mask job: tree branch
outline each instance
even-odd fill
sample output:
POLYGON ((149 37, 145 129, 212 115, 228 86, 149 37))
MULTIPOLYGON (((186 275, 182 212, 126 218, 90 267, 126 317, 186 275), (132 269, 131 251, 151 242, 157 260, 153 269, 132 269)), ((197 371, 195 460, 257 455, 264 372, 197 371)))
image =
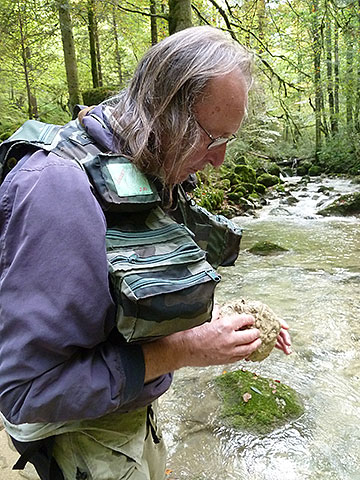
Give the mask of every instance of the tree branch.
POLYGON ((168 15, 156 14, 154 14, 139 10, 137 10, 135 6, 131 4, 129 4, 133 6, 133 9, 125 7, 119 4, 118 2, 107 1, 104 3, 107 3, 117 8, 122 11, 139 14, 144 16, 156 18, 160 18, 166 20, 167 22, 169 18, 168 15))
POLYGON ((193 9, 200 19, 201 20, 206 24, 209 25, 211 25, 202 15, 198 8, 195 5, 191 4, 192 9, 193 9))
POLYGON ((222 17, 232 38, 236 41, 238 41, 235 34, 232 29, 231 26, 230 22, 225 12, 219 4, 214 0, 210 0, 210 3, 212 3, 218 11, 219 13, 222 17))

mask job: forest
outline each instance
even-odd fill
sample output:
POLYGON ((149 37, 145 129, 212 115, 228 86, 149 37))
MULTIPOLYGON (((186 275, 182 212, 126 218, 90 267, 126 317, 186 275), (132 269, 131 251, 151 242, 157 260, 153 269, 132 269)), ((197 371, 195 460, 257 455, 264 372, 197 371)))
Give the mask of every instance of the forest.
POLYGON ((360 35, 360 1, 336 0, 105 0, 2 0, 0 6, 0 102, 2 115, 0 121, 0 139, 4 140, 28 118, 62 124, 70 120, 74 104, 95 104, 126 86, 137 62, 148 47, 166 36, 189 26, 207 24, 218 27, 252 51, 255 59, 255 81, 250 94, 249 112, 238 139, 229 149, 225 165, 251 164, 255 170, 274 163, 291 166, 302 163, 318 167, 318 172, 360 175, 360 51, 358 39, 360 35))

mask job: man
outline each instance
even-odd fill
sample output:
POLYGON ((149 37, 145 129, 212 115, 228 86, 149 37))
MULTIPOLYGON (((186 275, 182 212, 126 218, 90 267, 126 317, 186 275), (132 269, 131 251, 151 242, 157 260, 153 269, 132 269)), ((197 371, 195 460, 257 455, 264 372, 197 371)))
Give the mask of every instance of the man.
MULTIPOLYGON (((22 456, 23 463, 29 460, 35 464, 41 478, 162 480, 165 474, 165 450, 156 423, 156 399, 169 388, 173 371, 180 368, 232 363, 246 358, 260 346, 259 331, 251 326, 255 320, 249 315, 220 316, 217 306, 193 328, 187 328, 151 341, 130 343, 124 340, 124 333, 116 319, 121 318, 124 307, 119 300, 114 304, 114 288, 109 286, 105 236, 111 221, 103 212, 85 173, 76 163, 50 152, 37 150, 28 152, 7 176, 1 188, 1 291, 0 408, 5 426, 22 456)), ((223 163, 227 142, 233 138, 240 126, 246 111, 248 90, 251 82, 249 54, 214 28, 196 27, 178 33, 151 48, 140 62, 129 87, 112 100, 87 112, 81 121, 87 133, 106 152, 118 152, 126 157, 142 172, 154 179, 163 197, 164 218, 172 218, 175 187, 190 175, 210 164, 217 167, 223 163)), ((290 337, 284 324, 276 345, 286 354, 290 353, 290 337)), ((131 222, 140 215, 136 212, 117 215, 116 222, 131 222)), ((214 305, 209 292, 208 305, 214 305)))

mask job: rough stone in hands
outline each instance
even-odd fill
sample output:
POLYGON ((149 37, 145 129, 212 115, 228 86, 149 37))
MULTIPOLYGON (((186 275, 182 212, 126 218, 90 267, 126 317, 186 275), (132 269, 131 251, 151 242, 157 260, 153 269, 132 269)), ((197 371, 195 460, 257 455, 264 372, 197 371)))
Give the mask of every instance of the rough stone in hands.
POLYGON ((254 362, 258 362, 267 358, 275 346, 278 335, 281 329, 281 323, 279 317, 265 304, 259 301, 241 299, 241 300, 229 303, 222 306, 220 312, 227 315, 234 313, 244 313, 253 315, 255 319, 255 325, 244 328, 257 328, 260 330, 261 346, 248 357, 248 359, 254 362))

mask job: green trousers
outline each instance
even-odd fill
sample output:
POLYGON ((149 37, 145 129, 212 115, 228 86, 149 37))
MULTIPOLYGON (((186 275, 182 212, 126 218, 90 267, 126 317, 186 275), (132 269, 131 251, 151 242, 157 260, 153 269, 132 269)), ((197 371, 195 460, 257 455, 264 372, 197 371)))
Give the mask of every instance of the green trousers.
POLYGON ((127 413, 113 413, 99 419, 83 422, 80 431, 61 434, 56 437, 53 454, 63 473, 66 480, 164 480, 165 476, 166 449, 157 426, 155 405, 127 413))

